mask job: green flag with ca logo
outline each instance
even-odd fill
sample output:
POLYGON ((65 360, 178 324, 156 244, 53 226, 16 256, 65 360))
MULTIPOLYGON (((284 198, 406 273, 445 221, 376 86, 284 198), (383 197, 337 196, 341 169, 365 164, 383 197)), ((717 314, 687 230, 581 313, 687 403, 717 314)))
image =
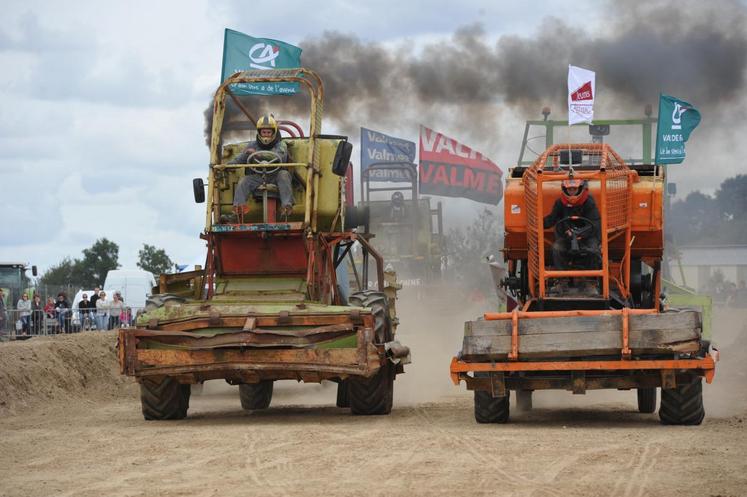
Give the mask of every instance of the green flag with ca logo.
MULTIPOLYGON (((234 30, 225 29, 221 82, 225 80, 236 72, 250 70, 297 68, 301 66, 300 58, 302 50, 297 47, 281 41, 264 38, 255 38, 234 30)), ((298 83, 240 83, 231 86, 232 92, 237 95, 291 95, 297 93, 299 89, 298 83)))
POLYGON ((689 103, 674 97, 661 94, 659 104, 655 161, 658 164, 679 164, 685 159, 685 143, 688 139, 692 131, 700 123, 701 117, 699 111, 689 103))

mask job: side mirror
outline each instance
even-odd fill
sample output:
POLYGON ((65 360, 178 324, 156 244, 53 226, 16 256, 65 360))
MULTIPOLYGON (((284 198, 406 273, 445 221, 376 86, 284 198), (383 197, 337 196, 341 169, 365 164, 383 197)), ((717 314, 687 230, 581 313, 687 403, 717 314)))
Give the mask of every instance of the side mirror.
POLYGON ((336 175, 341 176, 345 176, 350 160, 351 154, 352 156, 353 145, 346 141, 341 141, 338 145, 332 165, 332 172, 336 175))
POLYGON ((37 266, 33 264, 32 268, 32 274, 35 278, 38 274, 37 266))
POLYGON ((202 178, 193 178, 193 187, 194 199, 196 203, 205 203, 205 194, 204 183, 202 178))

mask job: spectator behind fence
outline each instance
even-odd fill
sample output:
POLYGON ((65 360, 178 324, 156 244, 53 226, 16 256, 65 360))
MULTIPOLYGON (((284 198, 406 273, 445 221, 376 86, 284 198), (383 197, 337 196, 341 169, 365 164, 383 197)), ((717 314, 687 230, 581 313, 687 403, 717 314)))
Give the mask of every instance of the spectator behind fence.
POLYGON ((41 334, 42 329, 44 321, 44 307, 41 303, 41 297, 35 293, 32 300, 31 305, 32 312, 31 319, 32 334, 41 334))
POLYGON ((0 334, 4 334, 7 317, 6 309, 5 304, 5 297, 4 292, 2 288, 0 288, 0 334))
POLYGON ((93 305, 88 299, 88 295, 84 293, 82 296, 82 300, 78 303, 78 308, 80 324, 81 329, 89 330, 92 328, 92 324, 91 309, 95 309, 95 305, 93 305))
POLYGON ((121 314, 124 309, 124 305, 121 296, 120 292, 114 292, 113 299, 109 307, 109 329, 119 328, 120 322, 121 314))
POLYGON ((99 297, 96 302, 96 317, 97 329, 102 331, 106 329, 108 322, 107 323, 108 314, 109 302, 106 298, 106 294, 103 290, 99 293, 99 297))
POLYGON ((21 325, 20 329, 21 335, 28 335, 30 328, 31 307, 31 303, 29 300, 28 294, 24 292, 21 296, 17 303, 16 307, 19 314, 19 320, 21 325))
POLYGON ((60 292, 57 297, 57 301, 55 303, 55 309, 61 332, 67 333, 71 333, 71 325, 70 327, 71 317, 70 312, 71 306, 64 292, 60 292))
MULTIPOLYGON (((96 309, 96 302, 99 298, 99 293, 101 292, 100 287, 95 287, 93 292, 90 298, 90 309, 96 309)), ((91 311, 91 314, 94 315, 96 311, 91 311)))

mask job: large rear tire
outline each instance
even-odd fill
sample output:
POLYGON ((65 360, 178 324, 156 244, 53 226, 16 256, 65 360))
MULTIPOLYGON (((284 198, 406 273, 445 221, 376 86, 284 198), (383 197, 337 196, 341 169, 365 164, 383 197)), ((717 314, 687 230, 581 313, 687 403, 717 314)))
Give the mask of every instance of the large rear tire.
POLYGON ((654 413, 656 409, 657 391, 656 387, 652 387, 650 388, 638 388, 637 393, 638 411, 641 413, 654 413))
POLYGON ((259 410, 268 408, 271 402, 274 384, 274 380, 263 380, 258 383, 250 384, 239 384, 239 393, 242 408, 246 410, 259 410))
POLYGON ((165 377, 162 381, 158 382, 150 379, 144 379, 140 385, 142 410, 145 420, 176 420, 185 418, 189 407, 189 403, 191 388, 189 384, 184 385, 180 384, 173 378, 169 377, 165 377))
POLYGON ((385 415, 390 414, 393 404, 393 385, 395 373, 391 364, 388 362, 378 370, 376 374, 369 378, 362 378, 354 377, 349 379, 348 394, 348 400, 352 415, 385 415))
POLYGON ((705 415, 702 394, 702 379, 698 378, 691 383, 678 385, 675 389, 661 389, 661 402, 659 412, 660 419, 662 424, 675 425, 700 425, 705 415))
POLYGON ((474 412, 475 420, 479 423, 505 423, 509 420, 510 406, 509 394, 503 397, 492 397, 490 392, 482 390, 476 390, 474 393, 474 412))

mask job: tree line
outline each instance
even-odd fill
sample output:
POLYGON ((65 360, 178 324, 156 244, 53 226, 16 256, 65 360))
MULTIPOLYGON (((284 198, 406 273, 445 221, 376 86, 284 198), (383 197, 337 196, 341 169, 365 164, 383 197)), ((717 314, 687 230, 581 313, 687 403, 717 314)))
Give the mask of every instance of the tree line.
MULTIPOLYGON (((108 271, 120 268, 118 244, 103 237, 95 241, 90 248, 83 249, 81 258, 65 257, 58 263, 50 267, 39 279, 38 284, 42 286, 57 288, 69 287, 86 288, 102 287, 108 271)), ((143 244, 143 248, 139 250, 137 266, 141 269, 153 273, 157 278, 159 274, 175 270, 174 263, 164 250, 148 244, 143 244)))
POLYGON ((698 190, 692 192, 683 199, 673 202, 668 217, 665 221, 677 245, 742 245, 747 244, 747 188, 747 175, 740 174, 722 182, 719 188, 714 195, 705 194, 698 190))

